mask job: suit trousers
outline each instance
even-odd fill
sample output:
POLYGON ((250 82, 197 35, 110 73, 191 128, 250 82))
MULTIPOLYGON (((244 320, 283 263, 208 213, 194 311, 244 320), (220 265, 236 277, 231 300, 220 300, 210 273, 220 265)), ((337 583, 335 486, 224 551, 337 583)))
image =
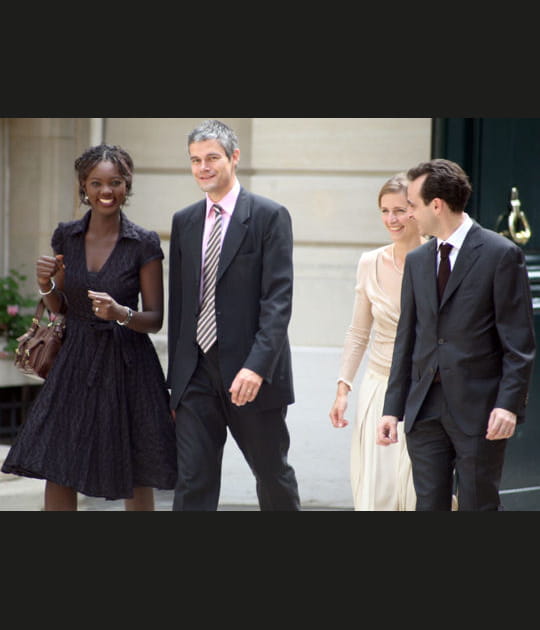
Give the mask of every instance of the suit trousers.
POLYGON ((451 416, 441 383, 433 382, 416 420, 407 436, 407 445, 412 465, 413 479, 417 497, 416 511, 450 511, 451 507, 454 477, 454 470, 457 478, 458 511, 493 511, 502 509, 500 504, 499 489, 502 473, 507 440, 490 441, 485 438, 485 434, 470 436, 461 431, 451 416))
POLYGON ((252 403, 240 408, 232 404, 229 392, 225 390, 219 368, 217 343, 205 354, 199 351, 198 365, 183 395, 176 413, 176 427, 178 462, 178 479, 173 502, 173 511, 214 511, 218 508, 221 480, 223 454, 228 429, 238 445, 256 480, 256 491, 261 511, 300 511, 300 503, 295 471, 287 462, 290 439, 285 420, 288 407, 260 411, 252 403))

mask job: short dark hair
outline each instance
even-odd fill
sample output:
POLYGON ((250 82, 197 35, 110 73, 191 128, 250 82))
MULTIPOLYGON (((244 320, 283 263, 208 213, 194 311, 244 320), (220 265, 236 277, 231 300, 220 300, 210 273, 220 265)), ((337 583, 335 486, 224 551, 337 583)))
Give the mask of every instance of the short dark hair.
POLYGON ((460 165, 450 160, 438 158, 420 164, 407 172, 407 179, 413 181, 426 174, 420 195, 427 206, 435 197, 444 200, 452 211, 457 213, 464 212, 472 192, 472 187, 467 175, 460 165))
POLYGON ((132 158, 127 152, 119 146, 103 143, 89 148, 75 160, 74 166, 78 175, 79 187, 79 196, 81 203, 86 204, 84 185, 89 174, 98 163, 106 161, 111 162, 117 166, 126 183, 126 198, 132 195, 132 184, 134 165, 132 158))

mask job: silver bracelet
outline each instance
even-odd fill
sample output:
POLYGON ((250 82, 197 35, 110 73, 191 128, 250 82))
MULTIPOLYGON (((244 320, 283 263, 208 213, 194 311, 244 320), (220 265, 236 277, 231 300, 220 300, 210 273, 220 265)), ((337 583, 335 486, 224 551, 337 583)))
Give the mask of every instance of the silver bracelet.
POLYGON ((49 295, 53 292, 56 287, 56 286, 55 282, 53 278, 50 278, 51 283, 52 285, 49 291, 45 292, 43 292, 40 288, 39 291, 39 295, 41 296, 45 296, 49 295))
POLYGON ((122 322, 118 320, 116 320, 117 324, 121 325, 119 326, 124 326, 128 325, 131 320, 133 313, 132 309, 129 307, 125 307, 128 309, 128 313, 125 320, 122 322))

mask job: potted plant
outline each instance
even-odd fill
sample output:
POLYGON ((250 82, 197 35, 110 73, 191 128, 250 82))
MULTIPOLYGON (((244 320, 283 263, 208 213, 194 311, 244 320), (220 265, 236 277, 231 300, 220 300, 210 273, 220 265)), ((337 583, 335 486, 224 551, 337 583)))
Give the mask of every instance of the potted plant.
POLYGON ((12 268, 8 275, 0 278, 0 357, 11 357, 18 345, 17 338, 24 334, 31 324, 37 300, 21 293, 21 285, 26 280, 26 276, 12 268))

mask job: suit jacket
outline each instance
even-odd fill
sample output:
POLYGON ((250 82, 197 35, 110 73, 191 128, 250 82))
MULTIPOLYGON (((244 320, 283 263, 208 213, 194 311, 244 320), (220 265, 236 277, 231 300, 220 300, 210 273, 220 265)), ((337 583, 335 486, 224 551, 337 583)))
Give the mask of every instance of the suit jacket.
POLYGON ((382 415, 393 415, 405 421, 405 432, 410 431, 433 380, 436 370, 440 370, 442 388, 452 417, 464 433, 478 436, 486 430, 491 410, 496 406, 517 413, 518 423, 524 421, 535 351, 532 301, 523 251, 504 237, 473 223, 460 250, 440 304, 438 303, 436 270, 437 242, 434 238, 408 254, 405 265, 401 299, 401 312, 394 349, 392 366, 382 415))
MULTIPOLYGON (((293 266, 292 256, 293 242, 291 217, 287 209, 275 202, 249 192, 242 187, 224 239, 217 275, 216 304, 219 361, 224 387, 228 390, 239 370, 244 367, 253 370, 265 379, 255 401, 246 407, 262 409, 278 408, 294 402, 290 346, 287 332, 292 310, 293 266)), ((177 407, 198 362, 198 347, 196 341, 197 318, 200 309, 201 253, 206 207, 206 201, 202 200, 173 215, 169 261, 168 368, 167 383, 171 391, 171 409, 177 407)))

